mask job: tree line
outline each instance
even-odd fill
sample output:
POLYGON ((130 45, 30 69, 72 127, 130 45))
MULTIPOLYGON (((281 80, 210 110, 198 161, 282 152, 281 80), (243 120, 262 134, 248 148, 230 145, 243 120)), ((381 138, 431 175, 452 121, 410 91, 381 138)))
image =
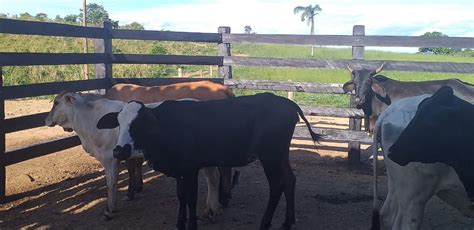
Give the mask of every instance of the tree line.
MULTIPOLYGON (((119 21, 111 19, 107 11, 102 5, 91 3, 86 5, 86 12, 87 16, 86 21, 88 26, 101 27, 104 22, 110 22, 114 28, 122 29, 143 30, 145 29, 143 25, 137 22, 133 22, 125 25, 119 25, 119 21)), ((0 18, 7 18, 12 19, 33 21, 48 22, 52 22, 65 24, 78 25, 82 25, 82 9, 80 9, 78 14, 69 14, 63 17, 57 14, 54 18, 50 18, 46 13, 37 13, 36 15, 32 15, 27 12, 13 15, 9 16, 10 15, 4 13, 0 13, 0 18)))

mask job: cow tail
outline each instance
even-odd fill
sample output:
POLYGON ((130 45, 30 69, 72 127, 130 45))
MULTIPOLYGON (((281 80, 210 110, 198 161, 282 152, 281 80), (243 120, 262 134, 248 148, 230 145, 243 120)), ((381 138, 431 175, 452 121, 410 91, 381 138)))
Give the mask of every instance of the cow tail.
POLYGON ((319 143, 319 141, 323 136, 323 135, 315 133, 312 129, 311 125, 310 124, 304 115, 303 112, 299 106, 294 102, 290 100, 285 98, 287 100, 291 103, 291 104, 296 110, 299 115, 305 123, 308 128, 308 130, 310 134, 313 141, 319 143))
POLYGON ((230 90, 232 89, 226 88, 228 89, 224 90, 224 94, 229 98, 235 97, 235 94, 230 90))
POLYGON ((380 219, 380 215, 378 207, 378 193, 377 189, 378 185, 377 178, 377 170, 378 154, 378 150, 379 136, 378 138, 379 130, 379 126, 378 128, 376 124, 374 129, 373 136, 373 142, 372 146, 373 150, 373 197, 372 218, 372 223, 371 230, 377 230, 381 229, 380 219))

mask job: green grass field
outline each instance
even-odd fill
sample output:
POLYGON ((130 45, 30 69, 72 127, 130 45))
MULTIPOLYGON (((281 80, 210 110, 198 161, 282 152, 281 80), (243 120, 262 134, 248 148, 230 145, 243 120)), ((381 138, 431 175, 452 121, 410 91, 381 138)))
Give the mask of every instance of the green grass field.
MULTIPOLYGON (((347 70, 287 68, 270 67, 266 68, 258 67, 244 67, 235 66, 232 71, 235 79, 275 80, 282 81, 328 83, 343 83, 349 80, 350 76, 347 70)), ((231 50, 232 55, 239 56, 299 59, 351 59, 351 48, 333 48, 315 47, 314 57, 310 57, 310 46, 302 46, 257 44, 233 44, 231 50)), ((72 38, 14 35, 0 34, 0 52, 33 52, 56 53, 76 53, 82 51, 82 39, 72 38)), ((114 40, 113 45, 114 53, 153 54, 200 55, 217 55, 217 44, 169 42, 114 40)), ((12 85, 59 81, 78 80, 82 78, 82 65, 70 65, 66 66, 3 67, 4 81, 5 85, 12 85)), ((178 67, 183 68, 187 76, 199 76, 201 72, 205 78, 209 76, 209 66, 171 65, 113 65, 114 77, 167 77, 176 76, 178 67)), ((466 55, 440 55, 399 53, 367 50, 364 57, 368 60, 386 60, 409 61, 444 62, 474 63, 474 56, 471 52, 466 55)), ((474 74, 429 73, 425 72, 405 72, 385 71, 381 74, 394 79, 408 81, 418 81, 438 79, 457 78, 470 83, 474 83, 474 74)), ((347 107, 349 98, 345 95, 330 95, 299 93, 295 93, 295 100, 301 104, 314 104, 328 106, 347 107)), ((252 94, 258 91, 245 90, 236 90, 236 95, 252 94)), ((89 75, 94 78, 94 65, 89 66, 89 75)), ((93 52, 93 42, 89 41, 89 51, 93 52)), ((217 67, 213 66, 213 78, 217 73, 217 67)), ((286 95, 286 92, 277 92, 277 94, 286 95)))
MULTIPOLYGON (((233 72, 234 78, 239 79, 268 80, 304 82, 327 83, 344 83, 350 79, 350 73, 346 70, 313 69, 291 68, 273 68, 251 67, 234 67, 233 72)), ((311 47, 307 46, 272 45, 239 44, 232 46, 232 55, 255 57, 285 58, 304 59, 351 59, 352 50, 349 48, 329 48, 315 47, 314 57, 310 56, 311 47)), ((421 54, 398 53, 368 50, 365 55, 367 60, 386 60, 409 61, 449 62, 474 63, 474 57, 421 54)), ((474 74, 429 73, 425 72, 410 72, 384 71, 382 74, 394 79, 406 81, 419 81, 440 79, 457 78, 467 82, 474 83, 474 74)), ((295 101, 300 104, 307 105, 315 104, 323 106, 328 106, 347 107, 349 103, 348 96, 344 95, 332 95, 301 93, 297 92, 295 95, 295 101)), ((238 92, 247 94, 256 92, 257 91, 245 92, 238 92)), ((286 95, 283 91, 280 95, 286 95)))

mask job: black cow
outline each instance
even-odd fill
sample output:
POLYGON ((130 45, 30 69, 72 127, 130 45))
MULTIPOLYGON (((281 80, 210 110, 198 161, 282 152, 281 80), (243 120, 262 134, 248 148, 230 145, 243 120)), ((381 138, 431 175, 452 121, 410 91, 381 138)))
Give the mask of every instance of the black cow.
POLYGON ((227 99, 201 102, 191 101, 166 101, 154 108, 149 108, 138 102, 131 102, 119 113, 111 113, 104 116, 97 124, 98 128, 112 128, 120 126, 119 140, 114 155, 121 159, 127 159, 131 154, 132 150, 142 150, 146 158, 155 170, 162 172, 166 175, 177 179, 177 194, 180 204, 177 225, 177 229, 185 229, 186 211, 186 204, 189 209, 188 229, 197 229, 196 216, 197 182, 198 170, 203 167, 214 166, 224 166, 235 167, 247 165, 258 158, 262 164, 270 187, 270 196, 266 210, 260 225, 260 229, 269 229, 273 215, 282 193, 286 196, 286 218, 281 229, 290 229, 295 222, 294 198, 295 180, 289 161, 289 148, 295 126, 299 119, 298 113, 306 124, 313 140, 318 141, 320 136, 312 131, 310 125, 297 105, 288 99, 267 93, 250 96, 245 96, 227 99))
POLYGON ((449 86, 453 88, 456 95, 470 102, 474 102, 474 86, 456 79, 439 80, 416 82, 408 82, 393 80, 382 75, 377 75, 384 67, 383 63, 378 69, 374 70, 363 69, 359 70, 354 70, 347 66, 352 75, 352 79, 343 85, 343 89, 346 93, 355 90, 356 96, 355 101, 357 109, 363 109, 365 116, 365 126, 367 131, 373 132, 373 128, 378 117, 390 104, 403 98, 426 94, 433 94, 443 86, 449 86))
POLYGON ((411 162, 431 163, 440 162, 447 164, 454 168, 460 179, 463 183, 471 200, 474 200, 474 105, 459 98, 453 95, 453 89, 449 87, 443 87, 431 97, 426 99, 418 105, 418 109, 414 117, 400 135, 397 140, 390 148, 388 157, 400 165, 405 165, 411 162))

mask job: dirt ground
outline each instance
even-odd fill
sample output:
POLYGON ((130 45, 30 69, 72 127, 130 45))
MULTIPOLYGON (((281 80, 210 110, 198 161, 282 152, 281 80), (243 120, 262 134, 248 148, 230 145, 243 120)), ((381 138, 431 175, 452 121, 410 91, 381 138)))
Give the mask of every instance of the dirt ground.
MULTIPOLYGON (((177 200, 175 194, 175 180, 152 171, 146 167, 144 191, 133 201, 118 201, 118 211, 115 219, 106 222, 102 217, 106 196, 106 184, 102 166, 79 146, 7 167, 7 191, 8 199, 0 204, 0 229, 118 229, 174 229, 177 213, 177 200)), ((364 149, 361 166, 356 168, 347 167, 345 144, 325 143, 317 149, 308 141, 294 140, 291 152, 291 164, 297 177, 296 188, 296 229, 369 229, 372 201, 372 172, 369 163, 367 145, 364 149)), ((199 228, 214 230, 222 229, 235 230, 257 229, 268 198, 268 186, 260 162, 255 162, 241 169, 240 183, 233 191, 233 198, 228 206, 217 218, 216 224, 199 220, 199 228)), ((474 220, 467 218, 438 199, 433 197, 425 210, 424 229, 474 229, 474 220)), ((7 135, 7 150, 67 135, 61 128, 51 128, 43 127, 7 135)), ((47 111, 52 107, 49 100, 6 101, 7 118, 26 114, 47 111)), ((348 122, 344 119, 322 118, 311 118, 317 125, 344 126, 348 122)), ((205 181, 201 174, 199 185, 198 214, 203 210, 206 190, 205 181)), ((282 198, 273 220, 275 230, 284 220, 284 199, 282 198)), ((123 166, 119 180, 119 197, 125 197, 126 177, 123 166)), ((379 199, 383 199, 387 193, 386 176, 381 175, 379 199)))

